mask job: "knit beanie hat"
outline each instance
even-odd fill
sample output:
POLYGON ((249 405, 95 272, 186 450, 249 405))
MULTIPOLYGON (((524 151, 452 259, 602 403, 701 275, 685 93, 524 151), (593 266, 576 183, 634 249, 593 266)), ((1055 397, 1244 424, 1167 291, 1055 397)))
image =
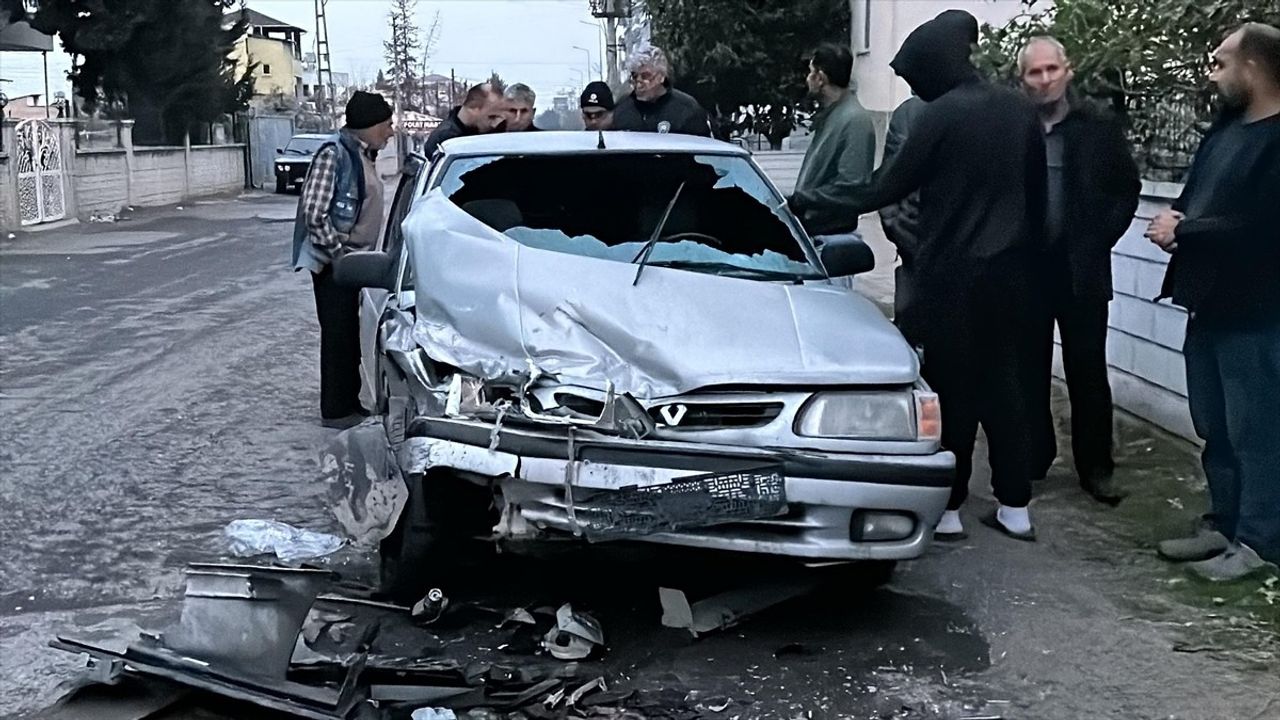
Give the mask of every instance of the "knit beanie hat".
POLYGON ((356 91, 346 105, 346 127, 355 130, 370 128, 392 118, 393 111, 382 95, 363 91, 356 91))

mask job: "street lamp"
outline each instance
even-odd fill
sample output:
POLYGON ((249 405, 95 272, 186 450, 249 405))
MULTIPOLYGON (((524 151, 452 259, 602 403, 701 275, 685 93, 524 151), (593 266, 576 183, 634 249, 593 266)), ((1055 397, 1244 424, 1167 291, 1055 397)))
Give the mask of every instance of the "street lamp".
POLYGON ((575 45, 573 48, 584 52, 586 56, 586 73, 585 77, 590 78, 592 74, 591 71, 591 53, 589 49, 575 45))
POLYGON ((606 45, 605 30, 603 26, 599 23, 582 20, 578 20, 579 23, 593 27, 598 31, 600 42, 599 53, 597 56, 603 64, 606 53, 606 45))
POLYGON ((582 72, 582 71, 575 68, 570 68, 571 72, 578 76, 578 81, 577 88, 582 88, 586 86, 585 77, 582 72))

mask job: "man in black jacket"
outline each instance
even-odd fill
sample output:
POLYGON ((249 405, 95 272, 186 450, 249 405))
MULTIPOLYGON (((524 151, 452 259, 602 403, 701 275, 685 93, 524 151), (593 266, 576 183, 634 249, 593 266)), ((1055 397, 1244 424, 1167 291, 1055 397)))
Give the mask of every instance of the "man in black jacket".
POLYGON ((671 66, 665 54, 660 48, 650 46, 636 52, 627 62, 633 91, 619 102, 613 113, 613 130, 690 134, 710 137, 711 133, 707 113, 693 97, 673 87, 671 83, 671 66))
POLYGON ((1045 305, 1042 309, 1042 336, 1038 339, 1039 359, 1034 368, 1033 418, 1038 435, 1033 456, 1033 477, 1044 477, 1056 456, 1057 448, 1050 402, 1055 320, 1058 327, 1070 403, 1073 458, 1081 486, 1097 500, 1114 506, 1126 495, 1113 484, 1114 461, 1112 455, 1113 411, 1106 354, 1109 304, 1112 297, 1111 250, 1133 222, 1141 188, 1138 170, 1119 124, 1070 92, 1073 73, 1062 44, 1052 37, 1033 38, 1019 53, 1018 64, 1023 89, 1036 105, 1045 131, 1048 187, 1045 246, 1040 260, 1039 280, 1045 305))
POLYGON ((1024 400, 1034 327, 1030 306, 1033 255, 1040 246, 1046 202, 1044 141, 1035 109, 1021 93, 982 81, 969 59, 977 21, 964 11, 948 11, 911 32, 891 65, 925 103, 893 161, 878 170, 872 183, 849 192, 849 211, 860 214, 886 207, 920 191, 920 235, 915 264, 917 299, 923 320, 918 330, 924 349, 923 373, 941 400, 943 445, 957 455, 957 475, 948 509, 935 531, 938 537, 962 535, 959 510, 967 495, 977 430, 980 423, 988 436, 993 488, 1000 507, 982 521, 1018 539, 1035 539, 1027 507, 1031 498, 1029 418, 1024 400))
POLYGON ((506 119, 506 110, 502 90, 485 83, 476 85, 469 89, 461 105, 453 109, 441 123, 429 136, 423 146, 423 155, 429 160, 434 154, 439 145, 445 141, 453 138, 504 131, 506 119))
POLYGON ((1208 558, 1191 564, 1192 572, 1214 581, 1233 581, 1280 562, 1280 220, 1280 28, 1251 22, 1230 35, 1215 52, 1212 79, 1227 111, 1201 142, 1181 197, 1151 223, 1146 236, 1172 256, 1163 294, 1190 311, 1184 348, 1190 411, 1196 432, 1204 441, 1202 462, 1210 492, 1211 510, 1206 523, 1191 537, 1160 543, 1159 552, 1168 559, 1184 561, 1208 558))

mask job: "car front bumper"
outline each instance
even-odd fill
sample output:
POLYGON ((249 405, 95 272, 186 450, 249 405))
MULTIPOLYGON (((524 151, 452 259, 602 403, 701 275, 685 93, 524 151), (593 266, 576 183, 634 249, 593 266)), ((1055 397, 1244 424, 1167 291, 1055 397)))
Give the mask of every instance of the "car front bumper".
POLYGON ((519 536, 533 530, 575 531, 566 477, 572 477, 572 489, 614 490, 663 484, 692 475, 727 472, 762 465, 782 467, 789 512, 781 516, 635 537, 647 542, 791 557, 810 561, 891 560, 917 558, 926 550, 949 497, 955 458, 945 451, 926 455, 873 455, 733 447, 696 443, 635 440, 581 433, 572 442, 561 428, 519 428, 461 419, 420 418, 410 425, 400 462, 409 473, 446 467, 498 480, 505 504, 499 535, 519 536), (851 523, 856 511, 904 514, 914 520, 909 534, 892 540, 852 540, 851 523), (570 452, 577 458, 569 475, 570 452))

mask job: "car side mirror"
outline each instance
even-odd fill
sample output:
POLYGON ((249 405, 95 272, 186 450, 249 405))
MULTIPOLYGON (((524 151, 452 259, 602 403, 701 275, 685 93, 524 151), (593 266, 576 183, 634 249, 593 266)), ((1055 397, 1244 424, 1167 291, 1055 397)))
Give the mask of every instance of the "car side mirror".
POLYGON ((396 283, 395 271, 398 259, 384 252, 372 251, 364 251, 349 254, 338 259, 334 264, 334 280, 340 285, 351 288, 375 288, 394 291, 396 283))
POLYGON ((815 244, 819 251, 821 260, 830 277, 845 277, 857 275, 874 269, 876 262, 874 254, 870 247, 862 240, 861 236, 855 233, 821 236, 814 238, 815 244))
POLYGON ((283 148, 277 148, 276 150, 276 154, 278 155, 282 155, 285 153, 284 152, 283 148))

